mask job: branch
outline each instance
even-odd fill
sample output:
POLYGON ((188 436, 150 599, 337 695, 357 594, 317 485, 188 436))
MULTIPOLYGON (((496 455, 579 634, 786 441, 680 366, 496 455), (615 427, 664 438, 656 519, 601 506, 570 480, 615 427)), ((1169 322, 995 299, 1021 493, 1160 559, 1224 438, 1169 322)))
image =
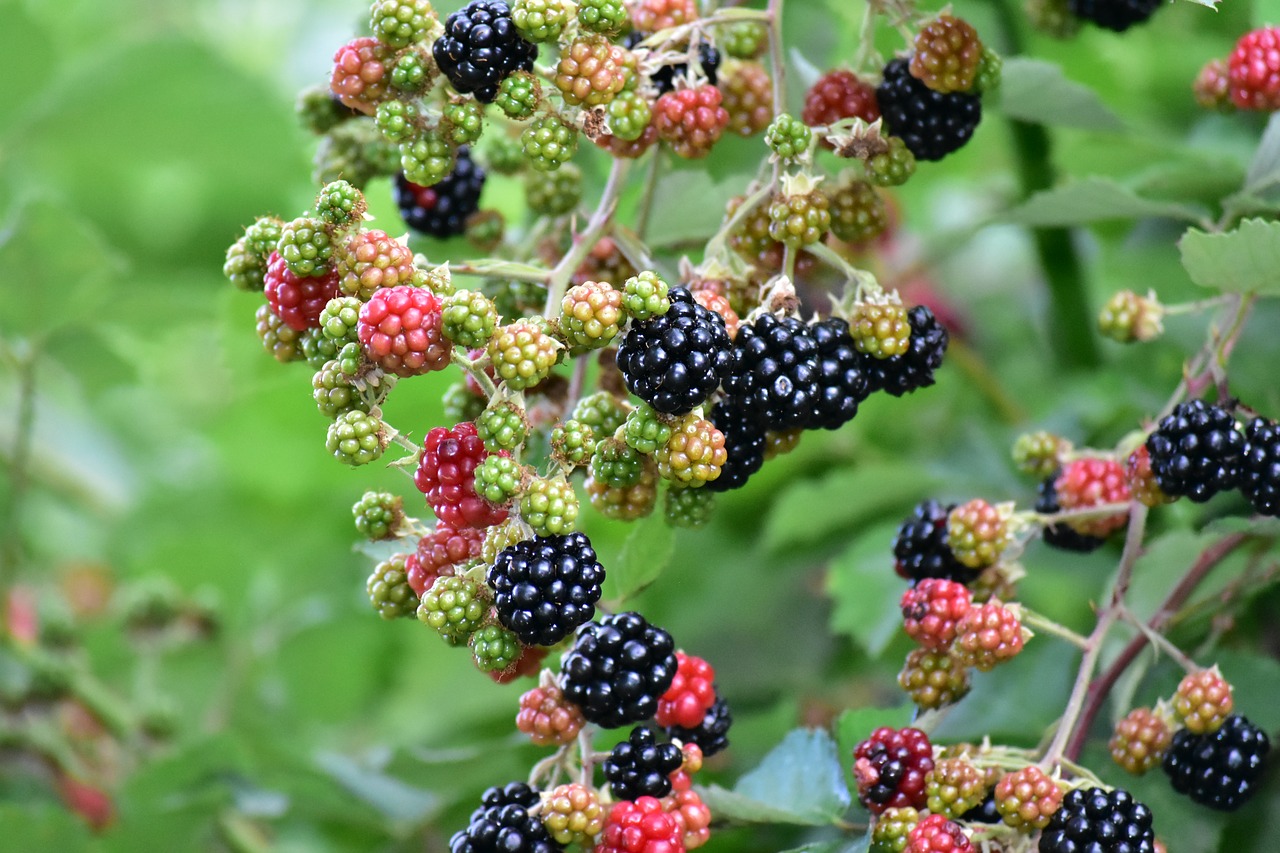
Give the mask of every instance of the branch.
POLYGON ((606 185, 596 209, 583 232, 575 236, 573 244, 557 265, 549 273, 547 279, 548 293, 543 315, 549 318, 557 315, 567 285, 573 274, 602 234, 611 219, 631 161, 623 158, 617 158, 613 161, 606 185))

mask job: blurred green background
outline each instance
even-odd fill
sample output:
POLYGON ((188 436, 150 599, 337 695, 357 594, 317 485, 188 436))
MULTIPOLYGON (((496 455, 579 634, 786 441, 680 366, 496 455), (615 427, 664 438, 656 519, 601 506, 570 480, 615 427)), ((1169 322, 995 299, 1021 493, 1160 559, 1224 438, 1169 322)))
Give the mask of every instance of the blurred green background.
MULTIPOLYGON (((78 658, 135 707, 169 709, 175 735, 143 753, 106 756, 116 821, 99 837, 63 808, 40 769, 0 756, 0 850, 441 850, 485 786, 524 776, 541 751, 522 745, 511 724, 522 685, 495 686, 413 620, 387 624, 374 617, 363 591, 372 558, 355 547, 349 506, 370 487, 416 494, 394 469, 349 470, 327 457, 305 365, 276 365, 254 339, 255 297, 234 291, 220 275, 224 250, 258 214, 296 215, 312 203, 311 140, 292 115, 296 90, 327 79, 329 56, 366 18, 363 3, 344 0, 0 0, 0 283, 0 454, 12 459, 24 360, 33 354, 34 420, 27 488, 3 479, 6 547, 19 556, 18 577, 52 614, 107 584, 119 594, 160 578, 218 614, 221 629, 207 642, 139 643, 122 631, 117 606, 77 620, 78 658)), ((798 724, 826 724, 845 708, 900 706, 894 675, 909 646, 895 631, 901 582, 892 575, 889 547, 896 524, 920 498, 1034 501, 1034 485, 1016 477, 1006 451, 1018 431, 1042 427, 1107 447, 1160 407, 1204 330, 1202 319, 1171 318, 1166 338, 1141 350, 1100 343, 1096 368, 1066 369, 1088 353, 1055 353, 1048 342, 1048 302, 1028 236, 1016 225, 980 225, 1021 195, 1007 120, 991 107, 972 144, 942 164, 926 164, 897 196, 905 228, 882 272, 915 268, 964 320, 967 332, 936 386, 906 399, 871 399, 854 422, 836 434, 814 435, 725 500, 711 529, 676 534, 670 568, 634 604, 715 667, 737 719, 731 752, 711 765, 709 776, 729 784, 798 724)), ((1279 17, 1276 3, 1225 2, 1219 12, 1181 1, 1122 37, 1090 29, 1065 44, 1030 35, 1015 8, 1029 55, 1062 65, 1067 77, 1092 88, 1120 124, 1114 133, 1054 127, 1055 163, 1063 176, 1111 175, 1150 196, 1210 203, 1239 185, 1263 124, 1255 116, 1206 116, 1188 96, 1194 73, 1253 23, 1279 17)), ((1031 746, 1063 706, 1075 661, 1065 648, 1043 639, 1007 670, 977 677, 974 693, 945 724, 942 738, 993 737, 1031 746)), ((1200 296, 1178 264, 1173 224, 1108 222, 1074 234, 1088 280, 1089 318, 1114 289, 1157 290, 1166 303, 1200 296)), ((1174 853, 1280 850, 1280 788, 1276 783, 1232 823, 1174 800, 1158 775, 1129 784, 1157 810, 1157 828, 1174 853)), ((675 166, 660 186, 655 241, 714 231, 725 199, 745 186, 763 149, 758 140, 731 139, 706 163, 675 166)), ((794 0, 786 5, 793 106, 816 72, 851 58, 861 4, 848 0, 794 0)), ((1239 628, 1217 655, 1238 685, 1240 707, 1273 732, 1280 723, 1280 673, 1259 616, 1280 604, 1274 593, 1234 612, 1239 628)), ((1027 553, 1026 601, 1081 629, 1117 554, 1072 558, 1034 547, 1027 553)), ((1232 388, 1260 412, 1279 414, 1277 311, 1264 305, 1240 347, 1232 388)), ((1156 522, 1165 550, 1145 562, 1137 593, 1152 605, 1204 537, 1190 531, 1239 505, 1169 508, 1156 522)), ((417 437, 441 421, 439 396, 453 376, 431 376, 399 386, 387 405, 387 421, 417 437)), ((707 851, 777 851, 804 842, 806 834, 782 828, 720 833, 707 851)), ((585 527, 610 565, 630 530, 586 511, 585 527)), ((1001 50, 1000 6, 963 0, 953 5, 1001 50)), ((517 182, 491 179, 484 202, 521 224, 517 182)), ((1143 702, 1168 692, 1177 676, 1161 664, 1132 689, 1143 702)), ((384 180, 368 187, 380 228, 401 232, 384 180)), ((469 253, 459 241, 416 246, 436 261, 469 253)), ((578 157, 597 193, 606 165, 592 150, 578 157)), ((1097 747, 1085 758, 1113 783, 1122 778, 1097 747)))

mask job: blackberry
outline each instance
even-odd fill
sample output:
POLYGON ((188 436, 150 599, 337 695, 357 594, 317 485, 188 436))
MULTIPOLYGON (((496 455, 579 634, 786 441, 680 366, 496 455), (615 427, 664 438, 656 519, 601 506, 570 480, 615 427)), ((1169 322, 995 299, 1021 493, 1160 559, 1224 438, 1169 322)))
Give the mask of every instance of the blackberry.
POLYGON ((722 492, 740 488, 763 464, 766 444, 765 429, 757 420, 746 405, 734 398, 724 398, 711 409, 709 419, 724 435, 727 458, 719 476, 701 487, 716 492, 722 492))
POLYGON ((1077 18, 1090 21, 1100 27, 1117 32, 1123 32, 1133 25, 1145 22, 1152 16, 1160 4, 1160 0, 1068 0, 1067 6, 1071 14, 1077 18))
POLYGON ((1245 448, 1244 436, 1237 428, 1233 417, 1225 408, 1199 400, 1194 400, 1177 405, 1171 414, 1162 419, 1157 428, 1146 441, 1152 471, 1161 490, 1169 496, 1185 496, 1196 502, 1204 502, 1219 492, 1234 488, 1240 480, 1245 448))
POLYGON ((722 318, 698 304, 686 287, 672 287, 669 292, 670 308, 666 313, 648 320, 633 322, 618 348, 617 363, 630 391, 664 414, 685 414, 704 402, 731 371, 734 352, 722 318))
POLYGON ((1280 425, 1270 419, 1256 418, 1246 427, 1246 437, 1240 481, 1240 490, 1259 514, 1270 516, 1280 515, 1280 425))
POLYGON ((587 537, 579 532, 567 535, 539 536, 518 543, 500 552, 489 570, 487 580, 493 591, 498 620, 515 634, 524 645, 553 646, 595 615, 595 604, 600 598, 604 571, 587 537))
POLYGON ((804 426, 811 417, 818 392, 817 373, 818 345, 808 326, 797 318, 776 316, 765 312, 752 323, 741 324, 734 342, 736 369, 725 381, 725 390, 743 404, 752 413, 763 428, 778 431, 804 426))
POLYGON ((888 133, 901 138, 917 159, 935 161, 960 148, 969 141, 981 118, 981 102, 979 97, 961 92, 943 93, 934 91, 910 74, 908 60, 903 57, 891 61, 884 69, 882 82, 876 90, 877 99, 888 133))
POLYGON ((563 848, 553 840, 539 818, 530 815, 528 809, 541 802, 537 792, 522 783, 512 783, 502 788, 491 788, 483 795, 481 807, 472 813, 468 827, 454 834, 449 843, 449 853, 500 853, 504 851, 519 851, 523 853, 559 853, 563 848))
POLYGON ((967 584, 973 581, 980 572, 961 564, 947 545, 947 519, 955 504, 944 505, 930 498, 917 505, 910 516, 901 523, 893 547, 896 574, 915 583, 932 577, 967 584))
POLYGON ((728 734, 732 724, 732 715, 728 704, 717 690, 717 699, 707 712, 701 724, 691 729, 678 726, 672 726, 665 729, 668 736, 684 743, 696 744, 701 750, 704 757, 709 757, 724 750, 729 745, 728 734))
POLYGON ((1099 787, 1069 791, 1041 835, 1038 847, 1040 853, 1146 853, 1155 853, 1151 810, 1126 790, 1119 788, 1108 791, 1099 787))
POLYGON ((467 145, 458 149, 453 170, 443 180, 427 188, 410 182, 402 172, 397 175, 394 191, 395 200, 404 221, 410 228, 441 239, 465 233, 467 218, 478 210, 480 198, 485 182, 485 171, 472 160, 467 145))
POLYGON ((932 746, 927 735, 918 729, 908 728, 898 730, 888 727, 881 727, 872 732, 869 738, 859 743, 855 751, 854 775, 857 781, 859 799, 868 810, 877 815, 891 807, 903 807, 924 808, 926 777, 933 768, 932 746))
MULTIPOLYGON (((659 96, 673 90, 676 78, 685 78, 688 74, 688 64, 662 65, 649 77, 659 96)), ((717 85, 718 73, 721 62, 720 52, 706 41, 700 41, 697 48, 699 64, 703 74, 711 85, 717 85)), ((643 34, 633 33, 627 40, 636 39, 633 44, 644 38, 643 34), (641 38, 635 38, 638 34, 641 38)))
POLYGON ((818 347, 815 376, 817 387, 810 415, 804 427, 811 429, 837 429, 856 415, 859 403, 868 395, 867 380, 861 368, 862 360, 854 347, 847 322, 838 318, 830 318, 812 325, 809 330, 818 347))
POLYGON ((522 38, 513 21, 508 3, 503 0, 474 0, 447 18, 444 32, 432 45, 432 55, 437 65, 458 93, 471 93, 482 103, 492 103, 503 79, 517 71, 532 71, 537 52, 536 46, 522 38))
MULTIPOLYGON (((1090 553, 1105 544, 1106 538, 1082 534, 1065 523, 1045 525, 1042 536, 1046 545, 1060 550, 1083 553, 1090 553)), ((1036 512, 1044 514, 1058 513, 1061 509, 1055 485, 1059 475, 1056 471, 1038 486, 1038 498, 1034 506, 1036 512)))
POLYGON ((909 310, 908 317, 911 328, 910 348, 906 353, 882 359, 863 356, 863 368, 870 391, 883 391, 897 397, 935 383, 934 372, 941 364, 949 341, 948 333, 927 306, 919 305, 909 310))
POLYGON ((986 797, 980 804, 967 811, 961 816, 961 820, 971 823, 992 824, 1000 824, 1003 819, 998 809, 993 790, 986 797))
POLYGON ((618 800, 635 800, 641 796, 664 797, 672 791, 669 775, 680 768, 684 758, 680 748, 671 743, 658 743, 653 729, 638 725, 631 732, 627 740, 617 744, 603 764, 604 775, 608 779, 613 796, 618 800))
POLYGON ((1230 715, 1217 732, 1197 736, 1186 729, 1178 729, 1164 758, 1163 767, 1175 791, 1188 796, 1195 802, 1220 811, 1233 811, 1239 808, 1255 794, 1260 781, 1264 760, 1271 746, 1265 732, 1241 715, 1230 715))
POLYGON ((579 629, 572 648, 562 660, 562 689, 566 698, 580 707, 586 720, 606 728, 614 728, 646 720, 655 714, 659 697, 670 687, 677 670, 673 639, 666 631, 651 625, 637 612, 625 612, 607 617, 600 622, 588 622, 579 629))

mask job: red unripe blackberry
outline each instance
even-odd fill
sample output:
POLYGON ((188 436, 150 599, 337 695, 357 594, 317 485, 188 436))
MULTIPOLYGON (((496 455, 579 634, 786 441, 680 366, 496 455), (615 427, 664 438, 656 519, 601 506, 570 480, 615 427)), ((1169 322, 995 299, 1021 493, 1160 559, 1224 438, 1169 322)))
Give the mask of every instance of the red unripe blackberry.
POLYGON ((1025 640, 1021 622, 1014 611, 1006 607, 996 598, 971 608, 956 626, 954 652, 961 661, 982 671, 988 671, 998 664, 1011 659, 1021 652, 1025 640))
POLYGON ((940 814, 931 814, 921 819, 907 834, 907 843, 903 853, 974 853, 975 849, 960 825, 940 814))
POLYGON ((602 833, 600 842, 594 849, 594 853, 680 853, 684 848, 681 828, 675 817, 664 811, 661 801, 651 796, 642 796, 633 802, 624 800, 615 804, 609 814, 602 833))
POLYGON ((374 115, 378 102, 386 96, 388 81, 388 67, 393 54, 392 49, 371 37, 362 37, 353 40, 339 48, 334 55, 330 86, 331 91, 346 106, 369 115, 374 115))
POLYGON ((434 237, 445 238, 465 233, 467 219, 478 210, 486 175, 483 169, 471 159, 467 145, 458 149, 453 169, 441 180, 430 186, 420 186, 409 181, 402 172, 398 174, 393 188, 396 204, 405 223, 414 230, 434 237))
MULTIPOLYGON (((1114 460, 1095 458, 1079 458, 1066 463, 1054 483, 1055 495, 1062 511, 1081 510, 1112 503, 1126 503, 1132 499, 1123 466, 1114 460)), ((1103 518, 1077 519, 1069 520, 1064 523, 1083 535, 1104 538, 1127 524, 1127 513, 1123 511, 1103 518)))
POLYGON ((600 622, 588 622, 579 629, 571 649, 561 661, 562 688, 566 697, 580 706, 586 719, 605 728, 615 728, 649 719, 656 712, 658 699, 672 684, 677 666, 672 639, 667 632, 650 624, 637 612, 625 612, 607 617, 600 622))
POLYGON ((1230 412, 1220 406, 1205 403, 1202 399, 1178 404, 1171 414, 1162 419, 1146 442, 1152 471, 1161 490, 1172 497, 1185 496, 1196 502, 1204 502, 1220 491, 1230 490, 1238 485, 1243 461, 1245 440, 1230 412))
POLYGON ((407 285, 377 290, 360 309, 357 334, 368 358, 388 373, 406 377, 442 369, 449 365, 452 346, 441 331, 442 303, 429 289, 407 285))
POLYGON ((474 493, 474 470, 489 455, 472 422, 463 422, 450 429, 438 426, 427 433, 423 441, 423 452, 413 481, 440 520, 456 528, 468 527, 485 528, 506 520, 508 510, 491 505, 474 493))
POLYGON ((1135 708, 1116 724, 1109 742, 1110 754, 1116 763, 1132 774, 1141 775, 1158 766, 1171 743, 1172 731, 1162 716, 1148 708, 1135 708))
POLYGON ((1231 102, 1238 108, 1257 110, 1280 110, 1280 28, 1268 27, 1254 30, 1240 37, 1230 55, 1227 65, 1227 83, 1231 102))
POLYGON ((960 92, 943 93, 935 91, 911 75, 906 58, 891 60, 884 70, 882 82, 875 92, 887 132, 902 139, 917 160, 937 161, 968 143, 981 119, 981 101, 978 96, 960 92))
POLYGON ((268 258, 264 292, 271 311, 289 328, 300 332, 310 328, 318 328, 320 316, 329 300, 341 295, 338 289, 338 277, 333 271, 321 277, 300 277, 293 274, 278 253, 273 251, 268 258))
POLYGON ((710 836, 710 826, 712 819, 712 813, 696 792, 690 789, 677 790, 662 800, 664 810, 676 819, 680 829, 685 850, 694 850, 706 843, 710 836))
POLYGON ((421 538, 414 554, 410 555, 406 563, 407 578, 410 585, 419 596, 424 595, 438 577, 453 575, 455 567, 463 563, 480 558, 484 539, 484 531, 467 527, 457 528, 442 522, 437 524, 435 530, 421 538))
POLYGON ((1269 739, 1265 732, 1243 716, 1231 715, 1216 732, 1209 734, 1196 734, 1181 728, 1174 734, 1171 746, 1164 756, 1163 767, 1175 791, 1188 796, 1195 802, 1220 811, 1233 811, 1239 808, 1255 794, 1261 779, 1265 757, 1270 749, 1269 739))
POLYGON ((1125 790, 1118 788, 1109 791, 1096 787, 1073 790, 1064 797, 1060 807, 1040 836, 1038 850, 1043 853, 1154 853, 1154 836, 1151 810, 1125 790))
POLYGON ((915 507, 912 513, 899 527, 893 546, 896 573, 902 578, 913 581, 922 581, 927 578, 936 578, 967 584, 977 577, 978 571, 960 563, 947 545, 947 519, 955 504, 945 505, 931 499, 922 502, 915 507))
POLYGON ((1270 419, 1258 417, 1251 421, 1245 430, 1246 440, 1241 468, 1240 490, 1259 514, 1270 516, 1280 515, 1280 425, 1270 419))
POLYGON ((334 269, 343 293, 367 302, 379 288, 410 284, 415 273, 412 253, 407 246, 380 230, 370 230, 350 235, 338 250, 334 269))
POLYGON ((586 722, 577 706, 565 699, 560 689, 552 683, 529 690, 521 696, 519 710, 516 717, 516 726, 538 746, 561 745, 572 742, 586 722))
POLYGON ((474 0, 447 17, 444 33, 432 44, 432 57, 455 90, 461 94, 473 93, 480 103, 491 103, 495 98, 501 81, 516 71, 532 71, 538 47, 522 37, 512 20, 509 5, 505 0, 474 0))
POLYGON ((707 156, 729 123, 729 113, 723 108, 720 90, 713 85, 707 84, 698 87, 669 92, 659 97, 654 105, 652 122, 660 138, 668 143, 678 156, 688 159, 697 159, 707 156))
POLYGON ((694 744, 700 749, 703 756, 709 757, 723 751, 729 744, 727 735, 732 725, 732 714, 727 702, 717 691, 715 702, 707 711, 701 722, 696 727, 669 726, 664 730, 670 738, 679 740, 687 745, 694 744))
POLYGON ((859 743, 855 751, 854 775, 857 781, 860 802, 877 816, 887 808, 913 807, 919 809, 924 808, 926 776, 933 768, 932 746, 926 734, 918 729, 881 727, 872 732, 869 738, 859 743))
MULTIPOLYGON (((1229 112, 1235 108, 1230 87, 1230 73, 1228 60, 1221 58, 1215 58, 1208 61, 1201 69, 1193 83, 1192 90, 1197 104, 1203 108, 1229 112)), ((1280 61, 1276 65, 1280 69, 1280 61)))
POLYGON ((802 120, 809 126, 826 126, 845 118, 858 117, 870 124, 881 117, 876 98, 876 91, 873 86, 860 80, 853 72, 846 70, 833 70, 819 78, 807 93, 802 113, 802 120))
POLYGON ((1123 32, 1133 25, 1146 22, 1160 5, 1160 0, 1067 0, 1068 11, 1077 18, 1090 21, 1100 27, 1117 32, 1123 32))
POLYGON ((958 624, 969 612, 972 606, 972 594, 964 585, 953 581, 935 578, 927 578, 905 591, 900 601, 905 629, 909 636, 926 649, 941 650, 949 648, 956 637, 958 624))
POLYGON ((1031 830, 1045 828, 1062 803, 1063 793, 1056 783, 1037 766, 1033 765, 1003 776, 995 787, 994 794, 996 807, 1005 824, 1016 829, 1031 830))
POLYGON ((1225 680, 1216 666, 1209 669, 1187 674, 1179 684, 1171 704, 1178 719, 1186 729, 1194 734, 1209 734, 1220 728, 1234 708, 1233 692, 1230 684, 1225 680))
POLYGON ((677 671, 670 687, 659 699, 655 720, 659 725, 665 727, 678 726, 686 728, 694 728, 701 724, 707 712, 717 700, 714 683, 715 671, 703 658, 687 655, 682 651, 676 651, 677 671))
POLYGON ((631 13, 634 29, 644 32, 651 32, 691 23, 699 17, 695 0, 636 0, 631 6, 631 13))
POLYGON ((634 800, 641 796, 660 798, 671 793, 672 785, 669 776, 681 767, 683 757, 680 748, 671 743, 658 743, 653 730, 643 725, 633 728, 627 740, 617 744, 603 764, 603 771, 614 797, 619 800, 634 800))
POLYGON ((561 92, 566 103, 572 105, 598 106, 608 103, 623 89, 627 78, 623 67, 627 54, 624 48, 610 44, 607 39, 597 36, 586 36, 578 39, 563 49, 554 74, 554 83, 561 92))
POLYGON ((605 573, 587 537, 579 532, 568 535, 539 536, 514 544, 499 553, 488 573, 487 580, 493 592, 498 621, 513 632, 523 645, 553 646, 594 616, 605 573))
MULTIPOLYGON (((1106 538, 1082 534, 1064 523, 1046 524, 1041 535, 1046 545, 1057 549, 1082 553, 1089 553, 1103 546, 1106 542, 1106 538)), ((1048 515, 1058 513, 1062 508, 1059 502, 1056 488, 1057 474, 1044 479, 1038 488, 1038 498, 1033 508, 1036 512, 1048 515)))
POLYGON ((742 136, 751 136, 766 129, 773 118, 772 95, 772 81, 768 72, 761 64, 754 62, 734 62, 725 66, 723 78, 718 85, 722 93, 724 107, 729 115, 728 129, 742 136))
POLYGON ((704 402, 719 386, 733 365, 733 348, 721 317, 697 304, 686 288, 674 286, 668 294, 671 306, 665 314, 631 324, 618 349, 617 362, 629 390, 661 413, 677 415, 685 414, 704 402))

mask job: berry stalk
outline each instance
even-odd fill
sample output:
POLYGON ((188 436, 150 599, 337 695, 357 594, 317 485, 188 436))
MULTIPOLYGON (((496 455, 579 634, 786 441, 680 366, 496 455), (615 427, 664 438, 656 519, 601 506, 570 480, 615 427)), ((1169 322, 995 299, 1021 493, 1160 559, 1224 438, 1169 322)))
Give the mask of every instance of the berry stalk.
POLYGON ((607 182, 595 211, 582 232, 574 237, 573 244, 547 277, 547 298, 543 314, 549 319, 558 316, 565 290, 572 276, 608 225, 614 212, 618 198, 625 183, 625 177, 632 161, 618 158, 613 160, 607 182))

